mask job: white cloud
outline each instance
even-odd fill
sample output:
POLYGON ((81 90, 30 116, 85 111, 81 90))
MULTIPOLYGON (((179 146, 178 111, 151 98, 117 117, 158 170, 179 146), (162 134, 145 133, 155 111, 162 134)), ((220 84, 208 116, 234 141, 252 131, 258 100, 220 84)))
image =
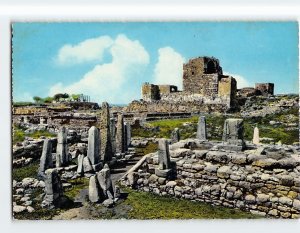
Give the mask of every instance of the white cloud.
POLYGON ((97 38, 88 39, 76 45, 72 45, 68 44, 63 46, 59 51, 56 60, 61 64, 73 64, 92 61, 96 60, 100 62, 103 58, 105 50, 110 47, 113 43, 113 40, 108 36, 102 36, 97 38))
POLYGON ((179 89, 182 89, 183 64, 185 60, 181 55, 172 48, 170 47, 163 47, 165 48, 161 48, 158 50, 159 56, 158 61, 155 67, 154 76, 154 83, 157 84, 172 84, 178 86, 179 89))
POLYGON ((222 72, 225 74, 223 75, 228 75, 234 77, 236 79, 237 83, 237 87, 238 89, 246 87, 254 87, 254 84, 250 82, 244 77, 240 75, 236 74, 232 74, 227 72, 222 72))
POLYGON ((82 93, 91 96, 92 100, 98 102, 107 101, 110 103, 124 103, 133 100, 134 98, 138 98, 136 91, 133 91, 131 83, 135 82, 136 77, 139 77, 141 72, 149 62, 149 55, 143 46, 136 40, 134 41, 129 39, 124 35, 118 35, 116 39, 112 43, 110 47, 105 50, 112 55, 112 59, 111 63, 102 64, 98 64, 85 74, 81 80, 72 84, 65 86, 61 83, 58 83, 51 87, 49 95, 53 95, 59 92, 74 93, 82 93))

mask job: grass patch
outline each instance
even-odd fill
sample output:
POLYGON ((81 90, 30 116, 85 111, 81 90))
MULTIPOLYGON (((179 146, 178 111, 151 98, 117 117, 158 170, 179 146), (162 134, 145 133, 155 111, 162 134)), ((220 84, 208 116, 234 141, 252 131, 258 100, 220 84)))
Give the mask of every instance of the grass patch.
POLYGON ((40 138, 41 136, 50 137, 56 137, 56 134, 50 132, 46 130, 40 130, 29 133, 25 133, 25 129, 14 125, 13 130, 13 143, 14 145, 19 142, 23 142, 25 139, 25 137, 30 137, 36 139, 40 138))
POLYGON ((17 168, 13 168, 12 171, 12 179, 17 181, 21 181, 25 178, 27 177, 31 177, 36 178, 39 166, 39 161, 35 161, 23 167, 17 168))
POLYGON ((259 216, 254 215, 250 213, 235 209, 228 208, 216 206, 212 206, 206 203, 190 201, 191 200, 177 199, 169 197, 163 197, 159 196, 149 193, 137 191, 132 190, 128 188, 125 188, 126 192, 130 193, 124 203, 127 205, 131 205, 132 209, 129 213, 129 218, 132 219, 234 219, 249 218, 247 219, 259 218, 259 216))
MULTIPOLYGON (((294 123, 299 123, 298 108, 292 108, 288 110, 277 114, 266 115, 266 117, 244 118, 244 138, 249 141, 251 141, 253 137, 253 132, 255 125, 260 129, 260 137, 274 138, 275 142, 280 141, 285 144, 291 144, 299 141, 299 129, 289 129, 283 124, 294 123), (278 121, 284 123, 277 126, 270 125, 269 121, 278 121)), ((133 130, 133 135, 137 137, 147 137, 170 138, 171 133, 175 128, 179 128, 181 139, 194 138, 196 134, 197 128, 198 117, 194 115, 194 117, 182 119, 173 119, 154 121, 148 123, 149 129, 141 127, 133 130), (190 122, 191 124, 184 126, 182 125, 186 122, 190 122), (158 130, 152 130, 156 128, 158 130)), ((206 115, 207 131, 209 136, 209 140, 221 140, 222 138, 224 122, 226 118, 242 118, 238 115, 229 116, 231 117, 218 114, 206 115)))
POLYGON ((89 179, 85 178, 76 178, 78 179, 68 180, 69 181, 67 182, 72 184, 72 187, 69 188, 64 191, 64 195, 71 199, 71 200, 75 200, 74 199, 82 189, 87 189, 89 185, 89 179))
POLYGON ((158 149, 158 145, 157 143, 149 142, 146 147, 136 147, 136 152, 137 154, 142 156, 150 153, 156 152, 158 149))

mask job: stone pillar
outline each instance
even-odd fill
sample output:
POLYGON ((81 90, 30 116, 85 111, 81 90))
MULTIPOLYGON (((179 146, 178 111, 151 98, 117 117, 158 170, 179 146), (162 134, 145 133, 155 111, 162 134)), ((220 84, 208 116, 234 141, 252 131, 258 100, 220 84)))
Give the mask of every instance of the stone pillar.
POLYGON ((126 148, 128 149, 129 145, 130 147, 131 141, 131 126, 129 122, 127 122, 125 123, 125 127, 126 131, 125 129, 126 148))
POLYGON ((252 139, 253 144, 258 145, 260 144, 259 130, 257 126, 256 128, 255 126, 253 136, 253 141, 252 139))
POLYGON ((226 119, 224 124, 223 137, 222 139, 223 141, 233 145, 238 146, 244 147, 244 142, 243 133, 244 135, 243 119, 235 119, 231 118, 233 119, 226 119))
POLYGON ((169 146, 168 141, 165 139, 160 139, 158 143, 158 155, 159 169, 169 169, 170 167, 170 161, 169 146))
POLYGON ((46 124, 47 124, 47 119, 43 117, 40 117, 40 124, 43 124, 41 125, 46 124))
POLYGON ((116 133, 116 129, 115 120, 116 119, 112 118, 110 120, 110 129, 111 141, 113 154, 117 153, 116 152, 116 139, 115 141, 116 133))
POLYGON ((118 116, 117 126, 116 137, 116 153, 123 153, 125 152, 124 143, 124 123, 123 116, 124 115, 120 114, 118 116))
POLYGON ((89 187, 88 191, 89 200, 94 203, 103 200, 103 191, 100 186, 97 177, 97 175, 94 175, 90 177, 89 182, 89 187))
POLYGON ((44 141, 42 153, 40 160, 40 164, 38 173, 40 174, 38 175, 43 175, 46 170, 53 167, 52 152, 52 141, 49 139, 45 139, 44 141))
POLYGON ((56 169, 49 169, 45 171, 45 196, 43 201, 41 205, 44 208, 54 208, 57 203, 59 200, 63 195, 63 189, 62 184, 60 178, 56 169))
POLYGON ((101 159, 105 162, 107 162, 111 160, 113 155, 112 148, 110 130, 110 117, 109 106, 107 102, 103 102, 102 105, 102 110, 100 119, 100 123, 101 143, 101 159))
POLYGON ((207 140, 207 136, 206 123, 206 117, 204 116, 200 116, 198 121, 197 132, 197 139, 202 140, 207 140))
POLYGON ((24 116, 24 123, 29 123, 29 117, 28 116, 24 116))
POLYGON ((172 144, 180 141, 180 135, 179 130, 180 129, 176 128, 171 132, 171 142, 172 144))
POLYGON ((98 172, 97 177, 98 181, 100 186, 103 191, 103 192, 105 199, 113 199, 114 197, 113 187, 110 172, 110 170, 107 164, 105 164, 102 170, 98 172))
POLYGON ((57 140, 56 159, 56 167, 59 167, 68 165, 69 161, 68 149, 67 142, 67 130, 64 126, 60 128, 58 133, 57 140))
POLYGON ((124 152, 128 151, 127 140, 127 127, 125 122, 123 126, 124 130, 123 143, 124 152))
POLYGON ((171 170, 171 165, 169 149, 169 145, 167 140, 165 139, 160 139, 158 143, 158 161, 159 165, 158 168, 155 169, 155 174, 160 177, 168 178, 170 174, 171 170))
POLYGON ((87 156, 89 159, 92 165, 95 165, 99 163, 100 161, 100 144, 99 129, 94 126, 93 126, 89 129, 88 134, 88 143, 87 156))

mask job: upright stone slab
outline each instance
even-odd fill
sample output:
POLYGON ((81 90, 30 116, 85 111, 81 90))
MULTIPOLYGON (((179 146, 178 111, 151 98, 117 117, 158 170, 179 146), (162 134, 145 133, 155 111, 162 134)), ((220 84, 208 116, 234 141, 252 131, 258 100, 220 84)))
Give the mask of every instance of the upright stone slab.
POLYGON ((116 129, 115 120, 116 119, 112 118, 110 120, 110 129, 111 141, 113 154, 117 153, 116 152, 116 138, 115 140, 116 134, 116 129))
POLYGON ((118 116, 117 126, 116 139, 116 153, 123 153, 125 152, 124 141, 124 121, 123 116, 124 115, 120 114, 118 116))
POLYGON ((101 159, 105 162, 111 161, 111 160, 113 156, 112 145, 111 141, 110 128, 110 115, 109 106, 107 102, 103 102, 102 105, 102 110, 100 120, 100 125, 101 145, 101 159))
POLYGON ((128 151, 127 140, 127 130, 126 123, 124 123, 124 131, 123 142, 124 152, 128 151))
POLYGON ((24 123, 30 123, 30 120, 28 116, 24 116, 23 120, 24 118, 24 123))
POLYGON ((206 117, 204 116, 200 116, 198 121, 197 132, 197 139, 202 140, 207 140, 207 136, 206 123, 206 117))
POLYGON ((129 145, 130 147, 131 141, 131 126, 129 122, 127 122, 125 123, 125 127, 126 131, 125 129, 125 135, 126 147, 128 150, 129 145))
POLYGON ((253 144, 258 145, 260 144, 259 130, 257 126, 256 128, 255 126, 253 136, 253 141, 252 139, 253 144))
POLYGON ((64 126, 60 128, 57 136, 57 140, 56 159, 56 167, 59 167, 68 165, 69 161, 68 149, 67 142, 67 130, 64 126))
POLYGON ((78 158, 77 173, 81 175, 84 173, 84 169, 83 164, 84 155, 82 154, 81 153, 78 157, 78 158))
POLYGON ((43 175, 46 170, 53 167, 52 150, 52 141, 49 139, 45 139, 44 141, 42 154, 40 159, 39 174, 39 175, 43 175))
POLYGON ((97 177, 98 181, 100 186, 103 191, 103 192, 105 199, 113 199, 114 197, 113 187, 111 177, 110 170, 107 164, 105 164, 102 170, 98 172, 97 177))
POLYGON ((47 124, 47 119, 43 117, 40 117, 40 124, 42 125, 47 124))
POLYGON ((45 194, 44 199, 41 205, 44 208, 54 208, 59 200, 63 195, 63 189, 62 184, 60 178, 56 169, 47 169, 45 172, 45 194))
POLYGON ((168 178, 170 176, 171 170, 171 165, 169 149, 169 145, 167 140, 165 139, 160 139, 158 143, 158 161, 159 165, 158 168, 155 169, 155 174, 160 177, 168 178))
POLYGON ((89 188, 88 192, 89 200, 94 203, 96 202, 103 201, 104 197, 103 196, 103 191, 100 186, 96 175, 94 175, 90 177, 89 182, 89 188))
POLYGON ((94 126, 93 126, 89 129, 88 144, 87 157, 88 157, 92 165, 95 165, 99 163, 100 161, 100 143, 99 130, 94 126))
POLYGON ((163 170, 164 169, 169 169, 170 167, 170 161, 169 146, 168 141, 165 139, 160 139, 158 143, 158 155, 159 169, 163 170))
MULTIPOLYGON (((226 143, 240 148, 243 149, 245 145, 243 135, 244 134, 243 119, 236 119, 230 118, 232 119, 226 119, 224 124, 223 137, 223 141, 226 142, 226 143)), ((235 149, 233 148, 232 148, 233 150, 235 149)))
POLYGON ((176 143, 180 141, 180 135, 179 130, 180 129, 176 128, 171 132, 171 138, 170 136, 171 139, 171 143, 173 143, 171 144, 176 143))

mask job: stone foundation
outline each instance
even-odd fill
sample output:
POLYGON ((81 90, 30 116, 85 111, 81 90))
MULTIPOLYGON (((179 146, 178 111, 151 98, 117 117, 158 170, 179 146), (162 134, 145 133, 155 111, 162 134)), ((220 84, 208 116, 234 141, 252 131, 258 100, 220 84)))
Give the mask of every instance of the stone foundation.
POLYGON ((205 142, 194 139, 190 139, 170 145, 170 155, 171 161, 174 165, 172 169, 176 173, 176 177, 170 178, 158 177, 155 171, 159 168, 158 154, 154 153, 144 156, 122 179, 123 184, 127 185, 140 190, 157 194, 163 196, 171 196, 210 203, 213 205, 217 205, 245 210, 258 215, 277 218, 300 218, 300 180, 299 176, 300 170, 300 163, 299 148, 291 147, 255 147, 251 144, 252 150, 248 149, 242 152, 228 151, 221 148, 222 143, 209 142, 205 142), (134 182, 128 177, 136 177, 134 182))

